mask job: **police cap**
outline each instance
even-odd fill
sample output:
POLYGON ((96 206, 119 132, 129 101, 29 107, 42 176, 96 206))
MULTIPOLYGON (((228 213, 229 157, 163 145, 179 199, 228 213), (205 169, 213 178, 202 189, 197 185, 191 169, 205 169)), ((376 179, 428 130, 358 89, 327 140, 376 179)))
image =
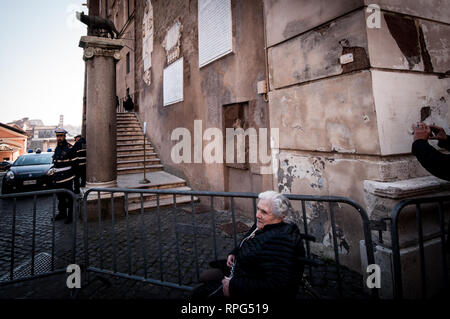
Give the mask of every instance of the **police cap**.
POLYGON ((55 131, 56 135, 64 134, 65 136, 67 133, 67 131, 65 129, 61 128, 57 128, 55 131))

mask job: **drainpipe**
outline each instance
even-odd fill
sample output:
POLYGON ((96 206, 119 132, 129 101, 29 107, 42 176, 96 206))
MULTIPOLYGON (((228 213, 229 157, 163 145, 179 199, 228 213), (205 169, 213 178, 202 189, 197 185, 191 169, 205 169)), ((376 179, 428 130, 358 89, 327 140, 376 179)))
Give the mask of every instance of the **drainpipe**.
MULTIPOLYGON (((264 43, 265 63, 265 77, 267 92, 270 92, 269 75, 268 56, 267 38, 266 31, 266 22, 265 9, 264 0, 262 0, 262 4, 263 8, 262 7, 263 17, 263 23, 264 43)), ((263 98, 266 103, 269 101, 267 95, 267 93, 263 93, 263 98)))

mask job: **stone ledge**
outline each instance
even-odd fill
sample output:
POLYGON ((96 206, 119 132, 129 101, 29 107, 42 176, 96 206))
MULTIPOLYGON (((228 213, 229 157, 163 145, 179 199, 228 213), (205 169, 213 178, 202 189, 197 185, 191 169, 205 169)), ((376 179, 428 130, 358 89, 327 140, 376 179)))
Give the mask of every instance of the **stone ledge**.
POLYGON ((102 37, 88 36, 82 36, 79 43, 79 47, 85 48, 90 47, 95 47, 114 50, 121 50, 125 45, 123 41, 124 40, 116 39, 111 39, 102 37))
POLYGON ((368 180, 364 180, 364 190, 368 193, 380 197, 395 199, 399 200, 406 198, 414 197, 450 190, 450 182, 438 178, 433 176, 426 176, 428 177, 423 177, 411 179, 392 182, 380 182, 368 180))

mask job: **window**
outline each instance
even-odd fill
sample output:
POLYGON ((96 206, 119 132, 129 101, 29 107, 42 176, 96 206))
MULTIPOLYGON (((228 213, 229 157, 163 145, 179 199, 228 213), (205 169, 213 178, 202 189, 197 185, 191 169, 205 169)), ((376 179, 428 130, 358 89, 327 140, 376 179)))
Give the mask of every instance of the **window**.
POLYGON ((231 0, 199 0, 198 4, 199 56, 199 67, 202 67, 232 52, 232 27, 231 4, 231 0))
POLYGON ((129 74, 130 72, 130 53, 129 51, 126 55, 126 73, 129 74))
POLYGON ((164 69, 163 80, 163 94, 164 106, 174 104, 183 101, 184 97, 183 96, 183 58, 179 59, 164 69))

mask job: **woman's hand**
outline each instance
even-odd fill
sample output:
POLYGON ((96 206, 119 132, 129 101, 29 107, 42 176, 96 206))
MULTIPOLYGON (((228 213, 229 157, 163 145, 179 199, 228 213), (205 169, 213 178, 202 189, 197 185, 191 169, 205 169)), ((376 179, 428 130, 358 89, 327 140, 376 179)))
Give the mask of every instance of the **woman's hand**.
MULTIPOLYGON (((229 285, 230 279, 224 278, 222 281, 223 288, 223 292, 225 297, 229 297, 230 295, 229 289, 229 285)), ((234 255, 229 255, 232 256, 234 255)))
POLYGON ((417 123, 415 127, 413 127, 414 133, 414 141, 421 139, 427 141, 430 137, 431 129, 426 124, 422 123, 417 123))
POLYGON ((232 267, 235 262, 235 256, 236 255, 230 254, 227 259, 227 265, 228 267, 232 267))

